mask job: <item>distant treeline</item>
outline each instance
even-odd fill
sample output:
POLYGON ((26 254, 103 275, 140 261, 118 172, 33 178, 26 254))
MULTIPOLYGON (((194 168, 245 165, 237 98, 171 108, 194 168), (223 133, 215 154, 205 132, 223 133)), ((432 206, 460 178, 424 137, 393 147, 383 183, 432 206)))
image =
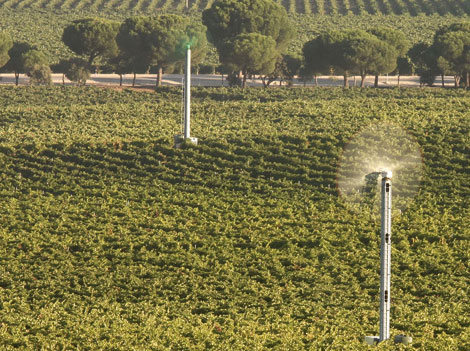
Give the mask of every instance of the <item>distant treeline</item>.
POLYGON ((216 0, 202 14, 202 19, 174 14, 163 14, 156 16, 138 16, 130 17, 121 22, 102 18, 89 18, 75 20, 64 28, 61 41, 76 55, 51 65, 46 54, 30 43, 12 40, 9 35, 0 32, 0 66, 3 72, 14 72, 17 79, 22 72, 31 78, 31 84, 50 84, 50 69, 79 84, 84 84, 92 71, 113 72, 121 75, 153 72, 157 74, 156 85, 160 86, 163 73, 181 71, 187 47, 191 47, 194 70, 203 73, 225 73, 230 84, 244 86, 248 76, 259 76, 267 88, 276 79, 290 81, 297 75, 305 80, 314 78, 320 74, 330 74, 343 75, 346 87, 349 75, 360 75, 363 83, 366 75, 395 74, 419 74, 422 84, 432 85, 436 76, 454 75, 456 86, 470 86, 470 58, 467 54, 470 47, 470 23, 455 23, 444 26, 436 31, 432 41, 411 44, 406 36, 398 30, 387 27, 376 27, 371 30, 350 29, 326 31, 303 44, 302 52, 292 52, 292 44, 297 38, 284 7, 272 0, 216 0), (209 41, 216 50, 220 65, 203 63, 209 47, 209 41))

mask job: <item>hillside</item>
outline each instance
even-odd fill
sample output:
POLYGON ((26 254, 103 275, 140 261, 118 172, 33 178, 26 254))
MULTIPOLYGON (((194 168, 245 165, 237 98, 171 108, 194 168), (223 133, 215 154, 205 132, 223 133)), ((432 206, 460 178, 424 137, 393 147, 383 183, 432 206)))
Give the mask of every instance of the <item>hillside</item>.
MULTIPOLYGON (((179 131, 181 91, 168 88, 155 93, 84 88, 0 88, 0 175, 1 256, 0 275, 0 349, 5 350, 323 350, 369 350, 361 339, 378 331, 379 239, 380 220, 374 212, 353 209, 338 196, 335 186, 340 154, 348 139, 368 125, 387 121, 405 127, 422 147, 424 162, 421 190, 412 205, 393 221, 392 334, 407 333, 414 337, 414 350, 468 350, 470 346, 469 273, 470 264, 469 197, 470 93, 459 90, 286 89, 258 90, 194 89, 193 135, 200 138, 200 146, 174 150, 171 137, 179 131)), ((385 343, 379 350, 397 349, 385 343)))

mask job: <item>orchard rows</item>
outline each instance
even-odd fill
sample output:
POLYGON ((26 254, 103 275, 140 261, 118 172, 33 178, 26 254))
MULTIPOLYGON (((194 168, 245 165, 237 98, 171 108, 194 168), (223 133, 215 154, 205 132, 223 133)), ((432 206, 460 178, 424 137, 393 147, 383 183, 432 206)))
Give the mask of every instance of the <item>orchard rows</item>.
MULTIPOLYGON (((397 15, 408 14, 412 16, 436 14, 443 15, 461 15, 470 14, 470 2, 463 0, 448 0, 444 1, 432 0, 278 0, 290 13, 332 15, 355 15, 372 14, 397 15)), ((175 11, 179 12, 186 11, 186 0, 0 0, 0 7, 19 9, 28 8, 57 9, 66 11, 70 10, 103 11, 109 10, 146 12, 153 11, 175 11)), ((189 11, 198 12, 210 7, 214 0, 189 0, 189 11)))
MULTIPOLYGON (((0 87, 0 141, 0 217, 3 223, 0 229, 0 349, 5 350, 169 350, 320 350, 368 350, 361 337, 378 331, 378 261, 380 221, 377 214, 348 207, 334 188, 342 147, 365 126, 387 121, 407 129, 423 149, 424 169, 421 190, 412 206, 393 220, 394 263, 392 332, 412 334, 415 350, 466 349, 470 347, 469 275, 470 255, 468 220, 470 191, 468 158, 470 151, 469 93, 463 90, 275 89, 193 89, 193 132, 201 144, 174 150, 172 136, 180 131, 180 89, 164 88, 155 93, 87 88, 26 88, 0 87)), ((393 350, 393 346, 382 345, 382 349, 393 350)))

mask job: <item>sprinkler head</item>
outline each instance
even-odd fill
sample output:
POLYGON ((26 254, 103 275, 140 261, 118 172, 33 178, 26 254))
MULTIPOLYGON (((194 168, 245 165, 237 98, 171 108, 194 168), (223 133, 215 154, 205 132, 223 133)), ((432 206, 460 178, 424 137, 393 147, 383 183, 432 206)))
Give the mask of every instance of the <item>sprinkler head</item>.
POLYGON ((385 170, 381 170, 381 174, 382 178, 389 179, 393 178, 392 177, 392 172, 393 171, 389 170, 383 169, 385 170))

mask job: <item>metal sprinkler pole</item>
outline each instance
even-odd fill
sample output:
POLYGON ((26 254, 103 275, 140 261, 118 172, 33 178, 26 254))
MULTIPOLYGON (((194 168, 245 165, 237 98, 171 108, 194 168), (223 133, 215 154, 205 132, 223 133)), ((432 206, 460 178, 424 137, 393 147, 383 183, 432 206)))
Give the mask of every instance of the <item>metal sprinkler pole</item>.
POLYGON ((191 75, 191 53, 190 46, 188 43, 186 52, 185 75, 185 82, 184 90, 185 94, 184 101, 184 138, 189 140, 190 136, 190 97, 191 75))
POLYGON ((391 180, 392 176, 392 171, 382 171, 381 202, 382 202, 381 211, 381 251, 380 255, 381 259, 381 270, 380 293, 380 327, 379 342, 386 340, 390 338, 390 299, 391 277, 391 223, 392 215, 391 211, 392 205, 392 184, 391 180))

